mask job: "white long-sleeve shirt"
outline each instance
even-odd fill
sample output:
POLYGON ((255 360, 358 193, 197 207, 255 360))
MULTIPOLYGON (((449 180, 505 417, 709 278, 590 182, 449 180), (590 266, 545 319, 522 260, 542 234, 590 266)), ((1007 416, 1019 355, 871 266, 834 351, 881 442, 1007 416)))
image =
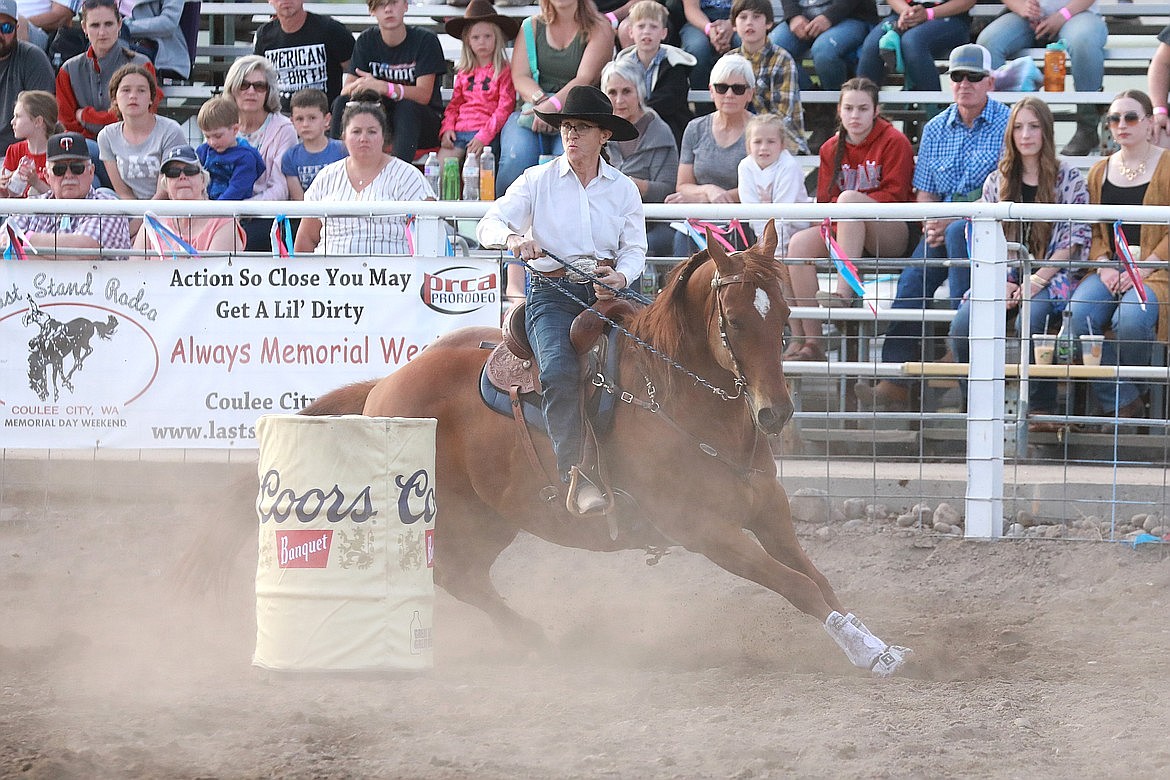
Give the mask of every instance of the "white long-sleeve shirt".
MULTIPOLYGON (((568 262, 585 257, 615 260, 615 269, 631 282, 644 272, 647 248, 643 207, 636 185, 626 176, 603 160, 599 160, 599 173, 584 187, 563 155, 548 163, 528 168, 489 209, 477 226, 476 235, 481 247, 504 248, 511 234, 528 235, 544 249, 568 262)), ((554 271, 562 268, 561 263, 541 255, 530 263, 537 271, 554 271)))

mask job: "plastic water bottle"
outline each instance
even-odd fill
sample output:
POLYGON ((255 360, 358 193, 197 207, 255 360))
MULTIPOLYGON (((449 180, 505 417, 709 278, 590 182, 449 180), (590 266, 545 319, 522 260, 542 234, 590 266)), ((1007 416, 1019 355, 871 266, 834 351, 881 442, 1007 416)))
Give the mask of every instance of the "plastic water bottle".
POLYGON ((462 172, 462 180, 463 186, 462 199, 468 201, 479 200, 480 180, 480 166, 478 156, 468 152, 462 172))
POLYGON ((424 164, 424 175, 427 181, 430 185, 437 198, 440 193, 440 185, 441 167, 439 163, 437 153, 433 151, 428 154, 424 164))
POLYGON ((495 159, 491 147, 487 146, 483 149, 480 160, 479 197, 480 201, 495 201, 495 159))
POLYGON ((1067 61, 1066 56, 1067 47, 1063 39, 1047 44, 1044 56, 1044 92, 1061 92, 1065 91, 1067 61))
POLYGON ((449 157, 444 160, 441 178, 441 191, 440 195, 442 200, 459 200, 460 190, 460 172, 458 159, 453 157, 449 157))
POLYGON ((11 194, 16 197, 20 197, 24 195, 28 187, 27 171, 31 170, 35 170, 35 163, 31 157, 26 155, 18 163, 8 183, 8 189, 11 194))
POLYGON ((1055 364, 1073 364, 1076 351, 1073 330, 1071 323, 1071 307, 1066 306, 1062 314, 1062 326, 1056 338, 1055 353, 1055 364))

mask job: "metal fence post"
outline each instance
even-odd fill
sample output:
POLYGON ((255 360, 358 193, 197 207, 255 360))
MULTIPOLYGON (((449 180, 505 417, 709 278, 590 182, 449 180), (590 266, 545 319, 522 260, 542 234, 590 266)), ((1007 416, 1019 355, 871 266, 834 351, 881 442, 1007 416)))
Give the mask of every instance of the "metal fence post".
POLYGON ((965 503, 965 537, 987 539, 1001 537, 1003 528, 1004 458, 1005 340, 1006 332, 1003 304, 1006 297, 1007 247, 1001 224, 994 219, 973 219, 970 226, 971 250, 970 326, 969 331, 970 356, 968 384, 967 459, 968 482, 965 503))

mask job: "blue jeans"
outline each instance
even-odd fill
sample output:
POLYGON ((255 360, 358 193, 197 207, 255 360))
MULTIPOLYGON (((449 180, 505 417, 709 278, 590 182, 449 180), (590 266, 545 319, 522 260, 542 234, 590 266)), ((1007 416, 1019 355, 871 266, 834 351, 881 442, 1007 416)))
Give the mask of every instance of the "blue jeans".
MULTIPOLYGON (((691 89, 700 90, 705 90, 709 88, 709 80, 711 69, 718 58, 707 35, 700 29, 689 24, 684 24, 680 32, 681 47, 696 58, 697 62, 690 72, 691 89)), ((738 34, 733 34, 731 44, 732 49, 741 45, 738 34)))
MULTIPOLYGON (((949 334, 951 348, 954 354, 956 362, 969 363, 970 353, 968 338, 970 331, 970 300, 964 299, 960 304, 951 325, 949 334)), ((1031 299, 1029 334, 1047 333, 1050 323, 1054 317, 1058 319, 1056 310, 1058 302, 1052 298, 1049 289, 1045 288, 1031 299)), ((1057 383, 1053 380, 1040 380, 1034 379, 1029 381, 1029 407, 1032 412, 1051 413, 1056 412, 1057 383)), ((1033 351, 1029 342, 1025 357, 1031 364, 1033 351)), ((966 382, 962 381, 963 394, 966 395, 966 382)), ((1017 313, 1019 309, 1014 309, 1011 314, 1017 313)))
POLYGON ((542 390, 542 407, 545 415, 548 434, 552 442, 556 457, 558 473, 564 478, 573 466, 581 462, 583 455, 583 420, 581 380, 578 360, 570 340, 570 327, 574 319, 584 308, 565 293, 569 293, 588 305, 596 300, 592 284, 574 284, 564 277, 551 279, 534 275, 528 295, 525 316, 525 329, 532 349, 537 358, 542 390))
MULTIPOLYGON (((937 91, 941 89, 941 82, 935 64, 936 59, 946 60, 955 47, 969 42, 970 28, 970 18, 965 13, 925 22, 901 34, 901 45, 905 69, 906 90, 937 91)), ((880 86, 884 83, 886 75, 885 65, 880 55, 878 43, 884 31, 880 23, 870 31, 861 48, 856 75, 871 79, 880 86)))
MULTIPOLYGON (((1099 91, 1102 86, 1104 62, 1104 50, 1108 32, 1106 24, 1099 14, 1083 12, 1075 15, 1061 27, 1059 38, 1067 44, 1074 86, 1077 91, 1099 91)), ((1012 58, 1025 49, 1046 43, 1037 41, 1027 20, 1012 12, 999 17, 990 23, 978 37, 978 43, 986 47, 991 55, 993 69, 1001 67, 1007 59, 1012 58)))
MULTIPOLYGON (((1142 311, 1135 291, 1131 288, 1119 299, 1107 289, 1096 274, 1090 274, 1083 279, 1074 292, 1071 301, 1071 316, 1074 333, 1079 345, 1079 336, 1087 334, 1090 321, 1093 333, 1103 333, 1111 326, 1115 337, 1104 341, 1101 360, 1102 365, 1150 366, 1158 319, 1158 300, 1149 286, 1145 287, 1148 299, 1146 310, 1142 311)), ((1142 391, 1136 383, 1119 380, 1116 385, 1111 382, 1092 382, 1092 388, 1103 409, 1110 412, 1134 401, 1142 391)))
POLYGON ((850 18, 843 20, 812 40, 801 39, 792 34, 786 21, 780 21, 768 36, 772 43, 788 51, 797 63, 798 81, 800 90, 813 90, 811 77, 800 64, 807 53, 811 50, 814 69, 818 75, 821 90, 838 90, 848 78, 850 69, 856 65, 858 49, 870 31, 870 25, 862 20, 850 18))
MULTIPOLYGON (((905 267, 900 274, 894 300, 890 307, 895 309, 925 309, 942 283, 947 280, 951 307, 957 309, 970 284, 970 269, 966 262, 960 261, 949 268, 941 265, 918 264, 905 267)), ((883 343, 882 362, 904 362, 917 361, 922 358, 925 335, 925 323, 910 321, 894 321, 887 330, 883 343)), ((932 259, 968 257, 965 235, 965 220, 955 220, 946 228, 945 245, 937 247, 928 246, 924 237, 912 253, 912 259, 921 258, 932 259)))
POLYGON ((528 168, 538 164, 540 156, 545 154, 558 155, 564 152, 560 134, 546 135, 534 132, 519 125, 520 111, 515 111, 508 119, 500 134, 500 153, 496 182, 496 196, 501 197, 506 191, 509 185, 528 168))

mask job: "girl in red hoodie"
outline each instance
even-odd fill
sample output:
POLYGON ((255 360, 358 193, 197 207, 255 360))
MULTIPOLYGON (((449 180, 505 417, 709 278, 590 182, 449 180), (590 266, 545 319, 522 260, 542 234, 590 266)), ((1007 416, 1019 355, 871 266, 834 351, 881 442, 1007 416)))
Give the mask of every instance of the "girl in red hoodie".
MULTIPOLYGON (((910 201, 914 161, 913 149, 907 138, 879 114, 878 85, 866 78, 853 78, 842 86, 838 107, 839 128, 837 134, 821 145, 817 202, 862 203, 910 201)), ((876 256, 899 257, 905 255, 909 242, 909 227, 904 221, 842 221, 834 223, 835 238, 847 257, 876 256)), ((822 306, 849 306, 857 304, 855 292, 839 276, 836 293, 819 292, 814 265, 792 266, 792 281, 797 297, 815 297, 822 306)), ((830 256, 818 225, 794 234, 789 243, 788 257, 818 259, 830 256)))

